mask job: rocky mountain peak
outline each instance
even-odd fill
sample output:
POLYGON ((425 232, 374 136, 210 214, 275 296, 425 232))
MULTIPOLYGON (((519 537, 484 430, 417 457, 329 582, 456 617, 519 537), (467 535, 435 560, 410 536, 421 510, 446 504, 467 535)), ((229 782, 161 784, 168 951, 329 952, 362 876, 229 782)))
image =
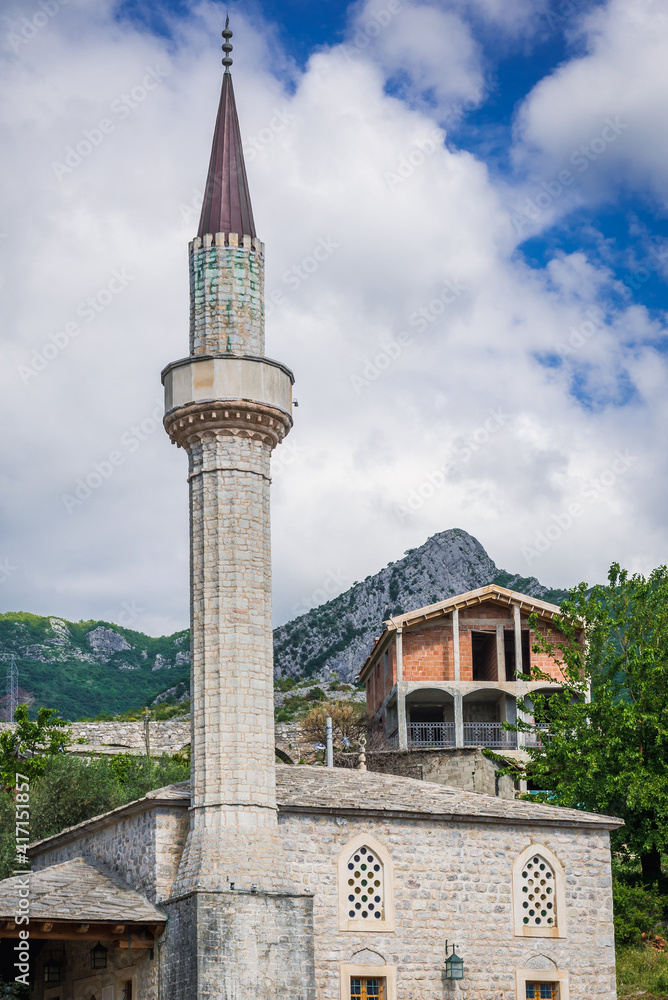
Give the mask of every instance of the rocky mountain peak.
POLYGON ((124 637, 119 633, 111 629, 100 625, 86 634, 86 639, 91 649, 99 659, 109 658, 114 653, 119 651, 130 650, 132 647, 124 637))
POLYGON ((563 594, 546 589, 534 578, 524 578, 499 569, 478 540, 463 529, 453 528, 433 535, 417 548, 408 550, 402 558, 354 585, 343 594, 276 629, 274 633, 274 663, 276 676, 312 676, 327 679, 333 674, 348 682, 355 679, 386 619, 492 583, 496 583, 547 600, 557 600, 563 594))

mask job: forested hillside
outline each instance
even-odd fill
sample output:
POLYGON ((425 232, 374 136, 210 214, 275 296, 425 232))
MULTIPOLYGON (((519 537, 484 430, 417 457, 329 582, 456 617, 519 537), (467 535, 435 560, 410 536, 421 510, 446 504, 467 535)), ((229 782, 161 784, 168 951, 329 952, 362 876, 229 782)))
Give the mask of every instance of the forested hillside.
MULTIPOLYGON (((276 678, 337 677, 348 683, 355 678, 387 618, 493 582, 558 604, 565 594, 542 586, 536 578, 526 578, 498 568, 477 539, 459 528, 433 535, 421 546, 407 552, 403 558, 353 586, 343 594, 274 630, 274 668, 276 678)), ((70 622, 60 618, 13 612, 0 615, 0 658, 6 663, 13 655, 19 670, 20 699, 36 709, 42 705, 57 708, 63 717, 73 720, 105 713, 114 715, 142 706, 172 689, 176 697, 184 696, 189 678, 189 639, 187 630, 157 639, 105 621, 70 622)), ((6 695, 0 699, 0 717, 5 719, 6 695)), ((4 679, 0 674, 0 690, 5 691, 4 679)))

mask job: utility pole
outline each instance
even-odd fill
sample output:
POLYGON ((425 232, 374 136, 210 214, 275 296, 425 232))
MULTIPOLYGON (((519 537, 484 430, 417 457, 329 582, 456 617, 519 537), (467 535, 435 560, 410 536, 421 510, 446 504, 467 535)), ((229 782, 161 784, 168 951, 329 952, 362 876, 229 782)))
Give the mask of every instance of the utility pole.
POLYGON ((144 732, 146 751, 146 755, 150 760, 150 715, 149 708, 145 706, 144 719, 144 732))
POLYGON ((333 760, 333 735, 332 720, 330 716, 326 720, 326 766, 330 768, 334 767, 333 760))
POLYGON ((18 705, 18 670, 14 656, 11 656, 7 672, 7 705, 6 709, 7 715, 7 721, 14 722, 14 714, 18 705))

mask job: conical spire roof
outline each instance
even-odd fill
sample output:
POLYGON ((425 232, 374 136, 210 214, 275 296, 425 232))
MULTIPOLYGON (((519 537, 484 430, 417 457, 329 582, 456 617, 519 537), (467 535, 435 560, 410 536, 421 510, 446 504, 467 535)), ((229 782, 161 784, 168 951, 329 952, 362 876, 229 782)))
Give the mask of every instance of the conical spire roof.
POLYGON ((223 61, 225 69, 201 216, 198 232, 199 237, 220 232, 256 236, 249 190, 244 161, 241 136, 230 69, 232 61, 228 54, 232 49, 229 39, 232 35, 227 20, 223 33, 225 57, 223 61))

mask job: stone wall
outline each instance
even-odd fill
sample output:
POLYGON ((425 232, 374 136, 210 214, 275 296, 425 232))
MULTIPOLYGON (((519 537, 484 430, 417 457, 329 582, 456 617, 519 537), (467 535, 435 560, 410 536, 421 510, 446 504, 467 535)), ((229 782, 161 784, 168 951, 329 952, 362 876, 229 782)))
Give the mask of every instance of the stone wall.
MULTIPOLYGON (((465 965, 465 979, 458 985, 462 1000, 516 1000, 515 969, 537 968, 548 981, 552 970, 569 972, 571 1000, 614 1000, 614 958, 609 841, 607 832, 541 824, 539 815, 533 825, 508 820, 441 818, 436 814, 417 819, 414 814, 379 815, 377 803, 368 809, 299 808, 283 805, 279 810, 277 862, 291 877, 295 890, 273 894, 230 891, 222 880, 219 892, 194 890, 165 904, 171 921, 157 954, 161 964, 162 1000, 184 1000, 200 989, 210 996, 290 996, 307 1000, 310 963, 314 961, 318 1000, 346 1000, 340 993, 341 965, 377 963, 397 968, 397 1000, 443 1000, 451 988, 443 979, 444 942, 454 940, 465 965), (357 835, 374 838, 388 854, 395 871, 389 889, 394 900, 395 920, 387 930, 339 930, 337 863, 342 851, 357 835), (555 854, 565 871, 565 937, 516 937, 511 903, 513 860, 528 846, 542 844, 555 854), (311 896, 315 957, 310 958, 311 896), (241 943, 250 942, 247 957, 241 943)), ((154 806, 156 823, 148 816, 110 819, 105 829, 80 834, 80 839, 35 859, 35 868, 83 853, 107 862, 130 884, 158 901, 169 882, 166 876, 154 892, 150 891, 151 856, 159 874, 164 863, 173 874, 188 824, 186 799, 169 808, 154 806), (162 825, 163 847, 154 832, 162 825)), ((452 751, 446 764, 452 769, 466 767, 460 755, 452 751)), ((147 980, 143 1000, 155 1000, 156 979, 147 980)), ((424 754, 422 766, 445 767, 446 760, 429 761, 424 754)), ((404 754, 407 769, 415 766, 415 755, 404 754)))
POLYGON ((313 1000, 314 962, 313 904, 311 896, 230 891, 216 892, 193 891, 165 906, 169 921, 164 939, 161 960, 161 988, 158 1000, 191 1000, 196 996, 234 1000, 244 1000, 259 997, 275 997, 287 1000, 313 1000))
POLYGON ((264 355, 264 246, 259 239, 233 234, 218 233, 195 239, 190 245, 190 354, 209 354, 233 353, 264 355))
POLYGON ((103 863, 130 886, 143 894, 152 902, 159 902, 170 894, 176 875, 189 827, 188 813, 183 805, 158 805, 148 800, 145 808, 131 815, 108 815, 101 825, 90 830, 82 829, 79 835, 68 842, 58 844, 33 859, 33 867, 35 871, 81 856, 103 863))
POLYGON ((487 758, 479 748, 425 750, 368 752, 366 757, 367 769, 371 771, 416 779, 459 788, 468 791, 509 799, 515 799, 515 789, 512 781, 508 776, 498 777, 499 766, 487 758))
MULTIPOLYGON (((81 744, 75 743, 69 747, 69 752, 85 756, 87 754, 103 755, 124 753, 145 754, 146 750, 144 721, 91 722, 76 722, 71 724, 74 739, 84 738, 85 742, 81 744)), ((149 726, 149 735, 151 755, 158 756, 164 753, 171 755, 180 751, 190 743, 190 716, 186 715, 163 721, 150 721, 149 726)), ((0 732, 15 728, 15 723, 0 723, 0 732)))
MULTIPOLYGON (((475 823, 390 819, 280 813, 279 828, 290 863, 304 886, 315 891, 314 910, 317 997, 321 1000, 340 1000, 340 964, 356 962, 355 955, 372 952, 397 970, 397 1000, 441 1000, 455 990, 465 1000, 516 1000, 515 969, 532 967, 570 971, 570 1000, 615 1000, 615 990, 610 858, 607 832, 475 823), (340 852, 359 833, 371 834, 388 850, 394 864, 395 931, 341 932, 338 925, 336 863, 340 852), (510 872, 515 857, 530 843, 543 843, 555 853, 565 869, 567 938, 514 937, 510 872), (457 952, 464 959, 465 977, 457 986, 444 980, 444 948, 446 940, 457 943, 457 952)), ((539 977, 550 980, 549 971, 539 977)))
MULTIPOLYGON (((70 748, 72 752, 84 753, 90 747, 101 753, 117 753, 126 752, 143 755, 146 751, 144 720, 125 722, 72 723, 74 737, 85 737, 86 744, 76 744, 70 748)), ((157 756, 163 753, 172 754, 179 752, 190 743, 190 716, 186 715, 163 721, 149 721, 149 736, 151 756, 157 756)))

